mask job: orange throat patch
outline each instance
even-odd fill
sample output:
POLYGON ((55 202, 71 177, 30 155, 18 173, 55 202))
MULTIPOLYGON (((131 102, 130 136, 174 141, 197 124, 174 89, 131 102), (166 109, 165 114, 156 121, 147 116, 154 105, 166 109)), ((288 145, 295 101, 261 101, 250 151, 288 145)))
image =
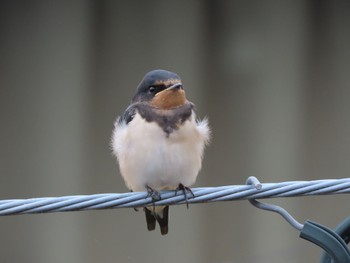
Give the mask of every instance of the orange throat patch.
POLYGON ((152 106, 158 108, 167 110, 182 106, 186 103, 186 99, 185 92, 183 89, 166 89, 162 91, 158 93, 157 93, 150 103, 152 106))

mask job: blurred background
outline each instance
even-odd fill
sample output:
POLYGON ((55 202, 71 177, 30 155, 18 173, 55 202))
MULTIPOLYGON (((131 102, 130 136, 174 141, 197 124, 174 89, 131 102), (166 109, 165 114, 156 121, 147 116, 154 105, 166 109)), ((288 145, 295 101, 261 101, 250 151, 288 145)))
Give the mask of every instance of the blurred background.
MULTIPOLYGON (((205 155, 203 167, 195 186, 215 186, 245 183, 247 176, 255 175, 263 182, 272 182, 350 177, 350 1, 331 1, 120 1, 0 1, 0 199, 24 198, 127 191, 109 147, 114 120, 127 106, 145 72, 159 68, 174 71, 181 76, 189 99, 195 103, 200 117, 208 116, 213 132, 213 140, 205 155)), ((0 217, 0 262, 64 262, 85 263, 96 262, 155 263, 159 262, 228 263, 318 262, 321 252, 319 248, 299 238, 299 232, 291 227, 278 215, 256 209, 246 201, 191 205, 188 211, 184 205, 170 208, 170 233, 162 237, 158 231, 148 233, 143 213, 128 209, 0 217)), ((311 219, 332 228, 349 215, 349 196, 329 196, 269 200, 284 207, 301 222, 311 219)))

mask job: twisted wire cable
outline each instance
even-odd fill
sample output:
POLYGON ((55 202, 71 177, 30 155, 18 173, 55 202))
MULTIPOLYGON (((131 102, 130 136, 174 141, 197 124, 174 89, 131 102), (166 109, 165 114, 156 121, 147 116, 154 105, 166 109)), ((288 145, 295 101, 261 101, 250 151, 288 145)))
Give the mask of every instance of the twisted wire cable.
MULTIPOLYGON (((180 191, 160 191, 160 201, 154 201, 148 194, 143 192, 117 193, 112 193, 55 197, 48 197, 24 199, 0 200, 0 216, 20 214, 24 214, 45 213, 75 211, 90 210, 139 207, 158 205, 176 205, 186 203, 185 195, 180 191)), ((317 195, 343 194, 350 193, 350 178, 344 178, 342 179, 334 179, 307 181, 294 181, 274 183, 262 183, 258 185, 236 185, 213 187, 192 188, 194 196, 187 192, 188 204, 211 202, 260 199, 283 197, 310 196, 317 195)))

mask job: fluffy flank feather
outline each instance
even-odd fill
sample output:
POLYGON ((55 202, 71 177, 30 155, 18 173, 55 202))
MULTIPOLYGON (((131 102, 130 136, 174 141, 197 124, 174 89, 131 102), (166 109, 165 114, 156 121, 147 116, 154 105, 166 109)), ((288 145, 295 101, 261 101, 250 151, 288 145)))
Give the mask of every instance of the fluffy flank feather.
POLYGON ((201 120, 197 119, 196 124, 197 122, 197 128, 203 139, 204 139, 205 145, 208 145, 210 143, 211 137, 211 130, 208 123, 208 118, 206 117, 201 120))

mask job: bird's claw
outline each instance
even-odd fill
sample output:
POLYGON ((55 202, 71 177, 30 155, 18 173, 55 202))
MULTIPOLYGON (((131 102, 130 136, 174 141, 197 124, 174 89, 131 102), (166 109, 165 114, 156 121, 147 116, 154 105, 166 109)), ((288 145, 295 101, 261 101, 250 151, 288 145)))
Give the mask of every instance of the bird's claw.
POLYGON ((153 213, 155 210, 155 202, 161 200, 161 197, 158 191, 152 188, 147 185, 146 184, 147 194, 147 198, 150 197, 152 198, 153 206, 153 213))
POLYGON ((195 196, 193 192, 190 187, 188 187, 184 186, 181 182, 178 187, 175 191, 175 196, 176 196, 178 191, 183 191, 184 197, 185 195, 185 200, 187 208, 187 209, 189 208, 188 199, 188 193, 190 193, 194 199, 195 197, 195 196))
MULTIPOLYGON (((138 212, 140 210, 136 207, 132 208, 134 209, 134 211, 138 212)), ((130 188, 130 192, 133 192, 132 188, 131 190, 130 188)))
POLYGON ((147 193, 147 197, 151 197, 153 202, 161 200, 161 196, 160 196, 159 192, 152 188, 146 185, 147 193))

